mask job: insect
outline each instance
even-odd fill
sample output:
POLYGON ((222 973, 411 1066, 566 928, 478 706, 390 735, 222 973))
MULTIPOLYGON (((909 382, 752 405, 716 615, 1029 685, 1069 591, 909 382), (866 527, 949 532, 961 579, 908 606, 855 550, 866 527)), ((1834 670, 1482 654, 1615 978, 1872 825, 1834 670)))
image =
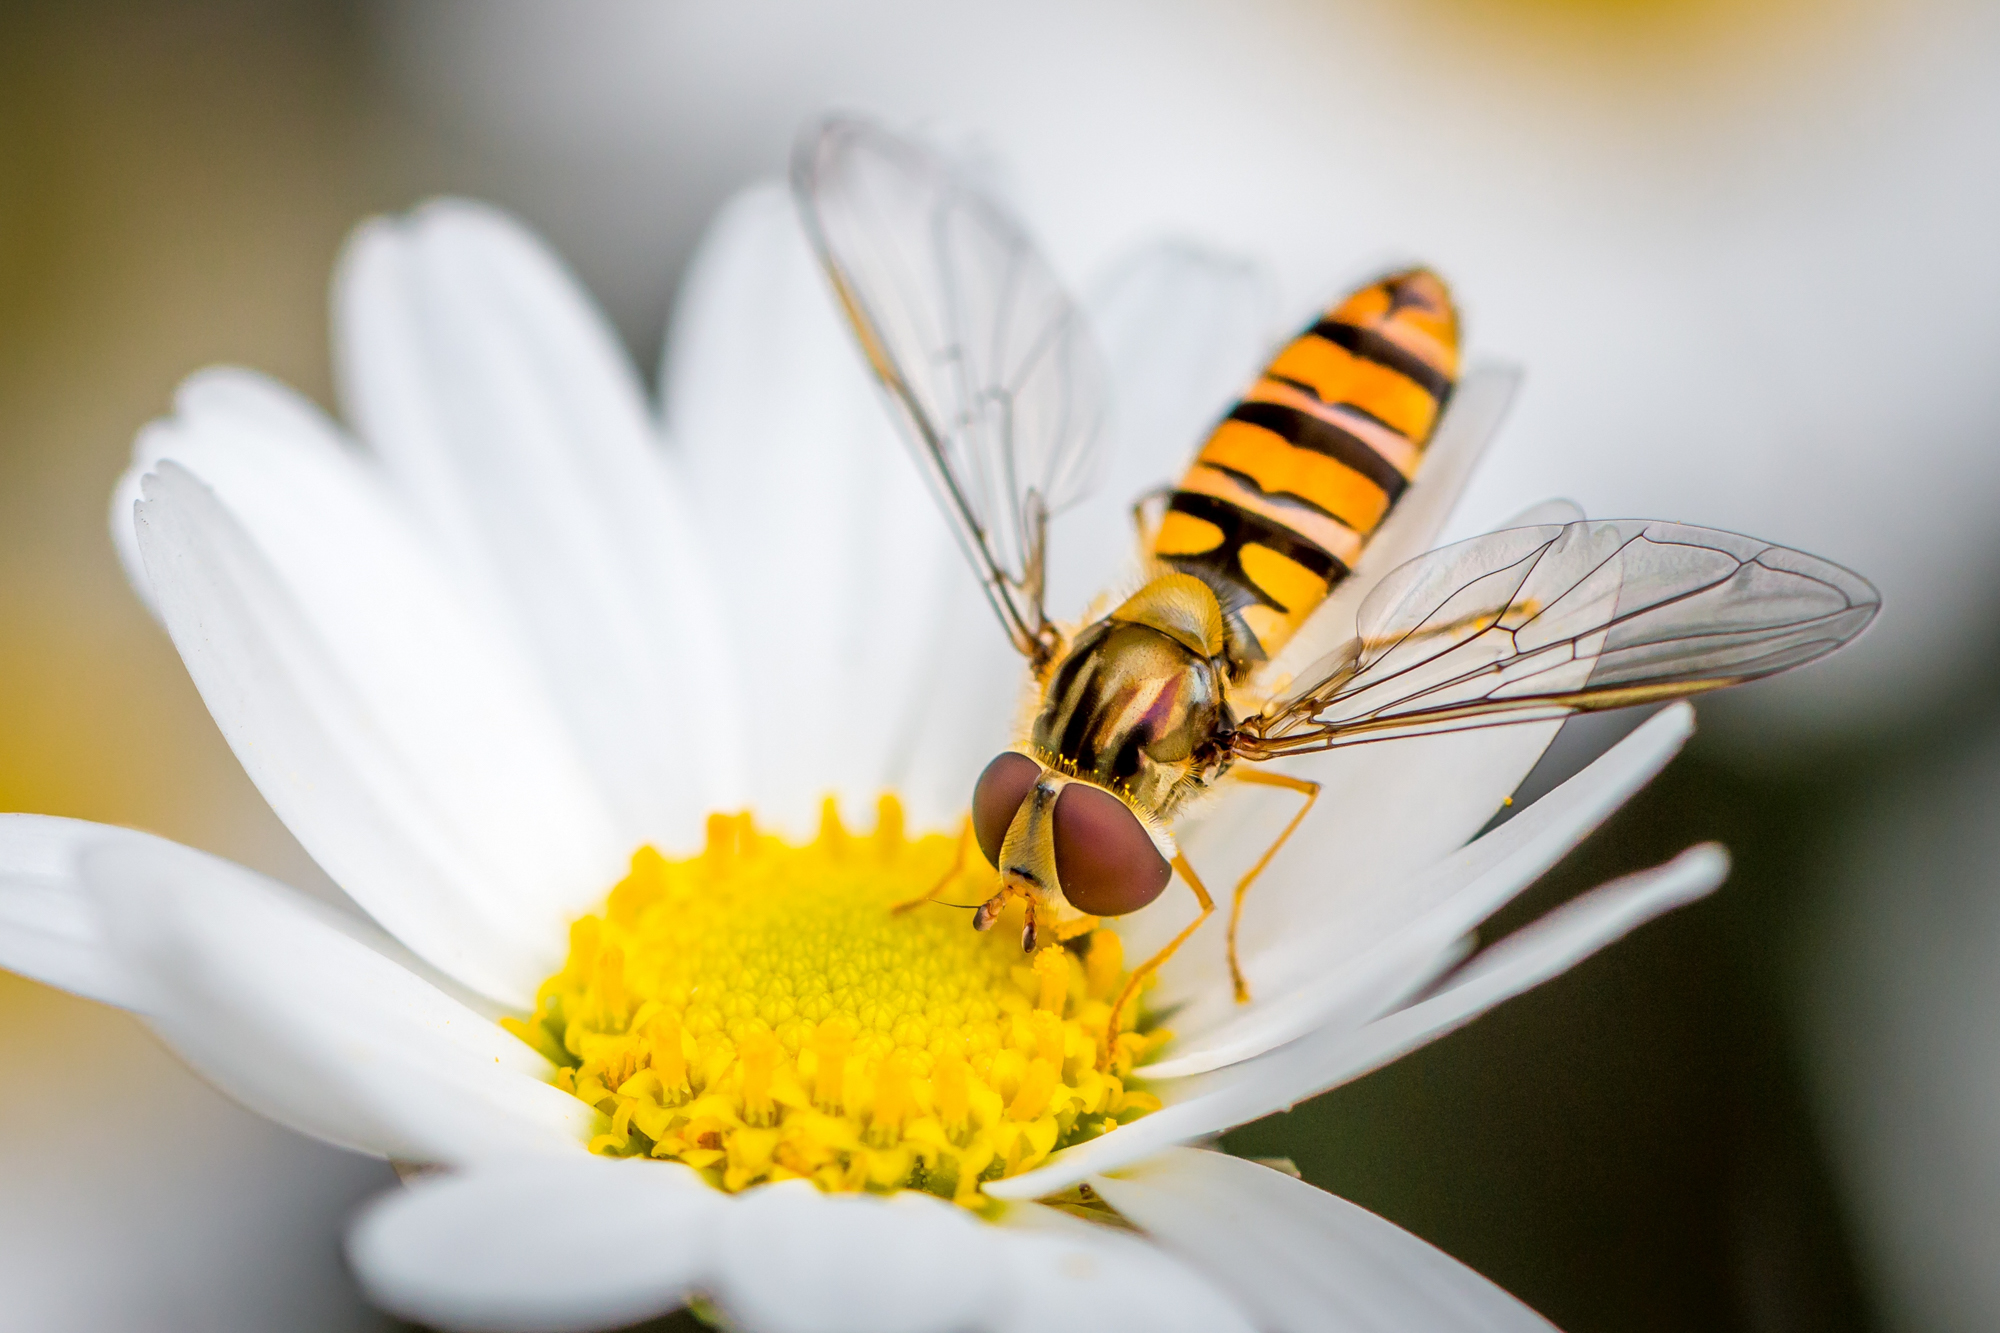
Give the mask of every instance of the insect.
POLYGON ((974 785, 970 831, 999 878, 973 923, 987 930, 1013 901, 1025 907, 1024 949, 1069 939, 1156 900, 1177 872, 1199 904, 1196 919, 1131 973, 1108 1022, 1107 1040, 1136 991, 1217 909, 1214 897, 1172 838, 1173 821, 1224 779, 1286 789, 1304 798, 1295 816, 1233 889, 1227 951, 1238 1001, 1249 999, 1234 947, 1245 894, 1312 808, 1319 784, 1259 766, 1285 756, 1444 731, 1527 722, 1684 696, 1769 675, 1818 658, 1858 635, 1880 606, 1871 584, 1811 555, 1725 532, 1647 520, 1548 522, 1491 533, 1396 564, 1359 600, 1333 595, 1351 578, 1394 509, 1454 491, 1436 476, 1463 465, 1495 414, 1492 393, 1459 381, 1458 319, 1445 283, 1425 269, 1395 274, 1349 295, 1283 348, 1206 441, 1155 519, 1139 504, 1144 582, 1118 605, 1078 626, 1056 625, 1043 610, 1049 517, 1082 495, 1103 428, 1106 374, 1083 317, 1019 221, 939 153, 863 122, 836 118, 807 131, 793 159, 792 183, 806 228, 842 311, 1006 632, 1033 672, 1038 702, 1017 745, 994 759, 974 785), (1295 639, 1334 646, 1302 664, 1284 650, 1295 639))

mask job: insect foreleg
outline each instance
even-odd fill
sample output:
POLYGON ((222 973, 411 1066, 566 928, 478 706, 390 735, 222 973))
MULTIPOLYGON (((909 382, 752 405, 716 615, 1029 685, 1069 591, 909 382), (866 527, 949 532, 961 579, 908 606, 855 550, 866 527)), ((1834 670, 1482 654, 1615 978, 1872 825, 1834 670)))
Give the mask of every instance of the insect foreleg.
POLYGON ((891 909, 892 915, 900 915, 916 907, 935 900, 941 892, 959 876, 965 866, 969 850, 974 838, 974 825, 969 815, 964 822, 955 850, 954 857, 949 869, 926 893, 918 897, 894 904, 891 909))
POLYGON ((1251 997, 1238 960, 1237 938, 1243 904, 1247 891, 1304 820, 1316 801, 1321 789, 1320 783, 1280 773, 1240 768, 1234 774, 1237 780, 1246 784, 1278 788, 1303 794, 1305 801, 1288 824, 1270 844, 1255 864, 1239 881, 1234 888, 1232 910, 1227 931, 1227 956, 1237 1002, 1246 1003, 1251 997))
POLYGON ((1145 981, 1164 965, 1214 912, 1215 902, 1182 853, 1177 851, 1172 863, 1196 897, 1200 908, 1198 916, 1155 955, 1131 973, 1110 1012, 1100 1053, 1100 1065, 1108 1069, 1123 1012, 1145 981))

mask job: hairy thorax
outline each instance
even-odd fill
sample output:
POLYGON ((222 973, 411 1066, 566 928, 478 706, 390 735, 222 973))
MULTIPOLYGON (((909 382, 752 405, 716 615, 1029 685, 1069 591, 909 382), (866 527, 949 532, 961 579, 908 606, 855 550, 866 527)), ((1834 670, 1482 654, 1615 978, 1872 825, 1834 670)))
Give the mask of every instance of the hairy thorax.
POLYGON ((1068 774, 1120 793, 1145 812, 1163 820, 1221 772, 1232 723, 1225 696, 1227 675, 1218 607, 1205 586, 1184 575, 1156 581, 1112 613, 1081 631, 1051 672, 1031 734, 1033 748, 1068 774))

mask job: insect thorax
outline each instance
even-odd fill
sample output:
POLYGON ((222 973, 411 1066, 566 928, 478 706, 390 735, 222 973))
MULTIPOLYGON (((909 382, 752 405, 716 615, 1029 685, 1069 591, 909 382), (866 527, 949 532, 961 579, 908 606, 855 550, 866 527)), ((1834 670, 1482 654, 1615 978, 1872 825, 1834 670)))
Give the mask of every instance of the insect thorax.
POLYGON ((1219 657, 1206 656, 1156 625, 1121 618, 1124 608, 1082 630, 1050 674, 1031 737, 1034 747, 1066 772, 1122 794, 1147 813, 1162 819, 1218 775, 1228 758, 1227 738, 1233 723, 1224 696, 1225 667, 1219 657))

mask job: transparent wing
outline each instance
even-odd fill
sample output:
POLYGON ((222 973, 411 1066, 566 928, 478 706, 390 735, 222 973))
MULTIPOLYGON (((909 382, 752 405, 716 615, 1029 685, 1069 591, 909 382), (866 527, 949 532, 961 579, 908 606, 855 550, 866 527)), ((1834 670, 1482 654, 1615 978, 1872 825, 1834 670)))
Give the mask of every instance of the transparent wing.
POLYGON ((1235 750, 1251 760, 1410 735, 1544 719, 1690 694, 1767 676, 1818 658, 1858 635, 1879 609, 1879 594, 1861 577, 1816 557, 1735 534, 1648 520, 1615 520, 1522 528, 1493 533, 1429 553, 1390 572, 1360 607, 1356 638, 1319 661, 1242 727, 1235 750))
POLYGON ((1078 498, 1086 486, 1104 415, 1106 375, 1083 318, 1020 222, 939 153, 860 121, 834 118, 807 131, 793 156, 792 183, 809 235, 859 343, 1010 636, 1022 652, 1039 661, 1052 652, 1055 638, 1042 610, 1047 518, 1078 498))

